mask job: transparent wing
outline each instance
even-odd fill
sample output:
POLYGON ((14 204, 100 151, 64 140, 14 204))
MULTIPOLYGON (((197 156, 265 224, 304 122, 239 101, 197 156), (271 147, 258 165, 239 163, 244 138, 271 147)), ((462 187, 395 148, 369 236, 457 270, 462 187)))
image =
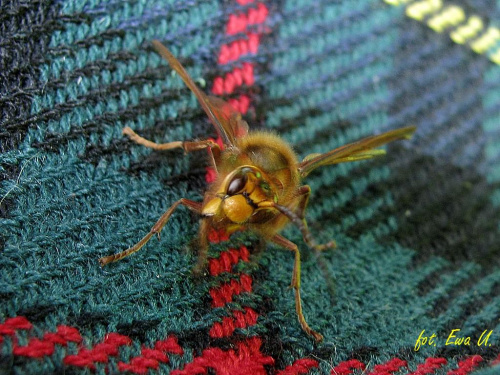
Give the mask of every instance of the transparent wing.
POLYGON ((233 138, 240 138, 246 136, 248 132, 249 128, 247 122, 242 119, 241 113, 234 109, 234 107, 229 103, 217 97, 213 96, 208 96, 207 100, 211 107, 214 113, 224 128, 225 131, 233 136, 233 138))
POLYGON ((193 92, 212 123, 225 146, 234 146, 237 138, 245 136, 248 132, 248 124, 241 118, 241 114, 234 109, 230 104, 221 99, 214 97, 209 97, 202 92, 194 82, 181 64, 172 54, 167 48, 155 39, 152 43, 157 52, 162 56, 179 75, 187 86, 193 92))
POLYGON ((306 177, 313 170, 321 166, 368 159, 385 154, 386 151, 376 148, 393 141, 404 139, 410 139, 416 129, 415 125, 406 127, 390 131, 377 135, 368 137, 358 141, 345 145, 323 154, 311 154, 305 157, 303 161, 298 164, 298 171, 302 177, 306 177))

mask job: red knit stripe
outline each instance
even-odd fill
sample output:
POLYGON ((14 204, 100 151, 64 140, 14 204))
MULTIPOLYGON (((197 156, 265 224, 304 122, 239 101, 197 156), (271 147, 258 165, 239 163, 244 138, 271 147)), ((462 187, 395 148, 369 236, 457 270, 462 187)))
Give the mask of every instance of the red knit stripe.
MULTIPOLYGON (((79 332, 76 328, 60 325, 57 329, 56 333, 46 332, 42 339, 36 338, 31 338, 26 346, 18 346, 15 339, 13 343, 13 354, 23 356, 35 358, 40 358, 44 356, 48 356, 53 354, 55 349, 55 345, 67 346, 67 342, 74 342, 79 343, 83 340, 79 332)), ((28 322, 30 326, 32 324, 28 322)))
POLYGON ((170 375, 189 375, 206 374, 209 368, 214 370, 214 373, 221 375, 268 375, 264 366, 274 364, 274 360, 272 357, 263 355, 260 349, 262 342, 260 338, 254 337, 237 344, 237 349, 225 351, 219 348, 209 348, 204 350, 201 355, 197 357, 190 363, 185 366, 183 370, 173 370, 170 375))
POLYGON ((302 358, 304 359, 299 359, 295 361, 292 365, 288 366, 283 370, 278 372, 277 375, 295 375, 306 374, 313 368, 318 368, 319 364, 316 360, 308 358, 302 358))
POLYGON ((373 369, 372 372, 369 373, 369 375, 389 375, 394 373, 398 371, 403 367, 407 367, 407 362, 398 358, 394 358, 383 364, 376 365, 373 369))
POLYGON ((458 368, 454 370, 447 371, 447 375, 466 375, 472 372, 483 360, 483 358, 479 355, 475 355, 467 358, 463 360, 458 362, 458 368))
POLYGON ((366 366, 365 365, 365 364, 356 359, 352 359, 340 363, 335 367, 332 370, 330 374, 333 375, 347 375, 352 374, 355 369, 357 369, 364 370, 366 366))
POLYGON ((409 375, 425 375, 434 374, 436 370, 447 364, 447 360, 444 358, 440 358, 428 357, 423 364, 418 365, 416 370, 410 373, 407 374, 409 375))
POLYGON ((243 311, 233 311, 232 317, 224 317, 221 322, 216 322, 212 327, 209 332, 210 337, 214 338, 218 338, 227 337, 231 336, 237 328, 245 328, 256 324, 258 316, 257 312, 249 307, 245 307, 243 311))
POLYGON ((252 292, 252 279, 249 275, 245 274, 241 274, 239 281, 234 279, 227 283, 225 283, 220 286, 216 288, 211 288, 209 292, 212 299, 212 307, 221 307, 228 303, 232 302, 233 296, 241 294, 243 292, 252 292))
POLYGON ((96 369, 95 363, 107 363, 110 356, 117 356, 119 347, 125 345, 129 345, 133 342, 129 337, 115 333, 108 333, 103 342, 96 345, 92 349, 81 348, 77 355, 67 355, 64 359, 64 363, 67 365, 71 365, 79 367, 85 367, 94 370, 96 369))
POLYGON ((141 351, 141 355, 133 358, 128 363, 122 362, 118 362, 118 367, 120 371, 128 371, 137 374, 146 374, 151 369, 158 369, 161 362, 162 363, 169 363, 169 358, 166 353, 182 355, 184 350, 178 345, 176 337, 171 336, 165 340, 156 342, 153 348, 143 348, 141 351))
POLYGON ((240 259, 245 262, 249 262, 249 251, 245 246, 241 246, 238 250, 232 248, 225 251, 220 254, 219 258, 213 258, 209 260, 208 268, 211 276, 217 276, 224 272, 230 272, 233 266, 237 264, 240 259))

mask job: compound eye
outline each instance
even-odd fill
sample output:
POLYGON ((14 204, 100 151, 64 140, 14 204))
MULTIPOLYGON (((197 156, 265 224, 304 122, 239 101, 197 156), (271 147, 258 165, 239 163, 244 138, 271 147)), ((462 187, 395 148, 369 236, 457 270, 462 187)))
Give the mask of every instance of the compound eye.
POLYGON ((227 192, 228 195, 234 195, 243 190, 247 182, 247 176, 245 173, 244 175, 240 175, 233 178, 228 187, 227 192))

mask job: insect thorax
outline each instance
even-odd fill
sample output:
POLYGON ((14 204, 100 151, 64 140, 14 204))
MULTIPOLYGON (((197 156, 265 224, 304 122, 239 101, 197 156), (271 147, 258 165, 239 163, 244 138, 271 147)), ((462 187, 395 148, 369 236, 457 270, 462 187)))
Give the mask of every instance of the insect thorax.
POLYGON ((282 195, 291 187, 297 186, 299 178, 296 168, 297 164, 297 158, 291 147, 274 133, 266 132, 252 132, 242 140, 239 146, 241 154, 246 156, 249 160, 249 164, 253 165, 261 169, 268 177, 273 189, 277 189, 277 194, 282 195))

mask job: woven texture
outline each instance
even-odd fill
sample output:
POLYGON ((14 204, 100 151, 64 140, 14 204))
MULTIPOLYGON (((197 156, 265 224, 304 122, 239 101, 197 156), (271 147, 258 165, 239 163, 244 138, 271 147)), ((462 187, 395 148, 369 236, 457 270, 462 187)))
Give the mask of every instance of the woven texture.
POLYGON ((0 373, 54 373, 291 374, 404 374, 491 375, 500 373, 500 59, 500 30, 500 1, 334 1, 300 0, 86 1, 82 0, 34 1, 11 0, 0 5, 0 176, 0 373), (318 345, 299 328, 290 283, 294 255, 269 244, 259 253, 259 239, 244 233, 227 239, 220 233, 211 233, 208 272, 197 278, 190 273, 196 261, 197 217, 180 207, 160 235, 136 255, 101 269, 97 258, 128 248, 142 237, 171 204, 182 197, 201 202, 209 177, 204 153, 154 152, 131 142, 120 134, 125 125, 157 143, 216 136, 195 98, 150 46, 153 39, 158 39, 174 53, 203 91, 224 97, 245 115, 252 129, 272 129, 293 145, 299 156, 326 151, 363 137, 414 123, 418 128, 413 140, 390 145, 386 156, 377 160, 325 167, 311 174, 305 182, 313 189, 306 218, 318 243, 335 239, 339 248, 321 254, 329 275, 326 279, 295 227, 286 228, 283 235, 299 245, 302 253, 302 292, 305 316, 312 327, 326 336, 318 345), (474 29, 470 16, 480 18, 482 27, 474 29), (456 337, 446 342, 453 329, 456 337))

